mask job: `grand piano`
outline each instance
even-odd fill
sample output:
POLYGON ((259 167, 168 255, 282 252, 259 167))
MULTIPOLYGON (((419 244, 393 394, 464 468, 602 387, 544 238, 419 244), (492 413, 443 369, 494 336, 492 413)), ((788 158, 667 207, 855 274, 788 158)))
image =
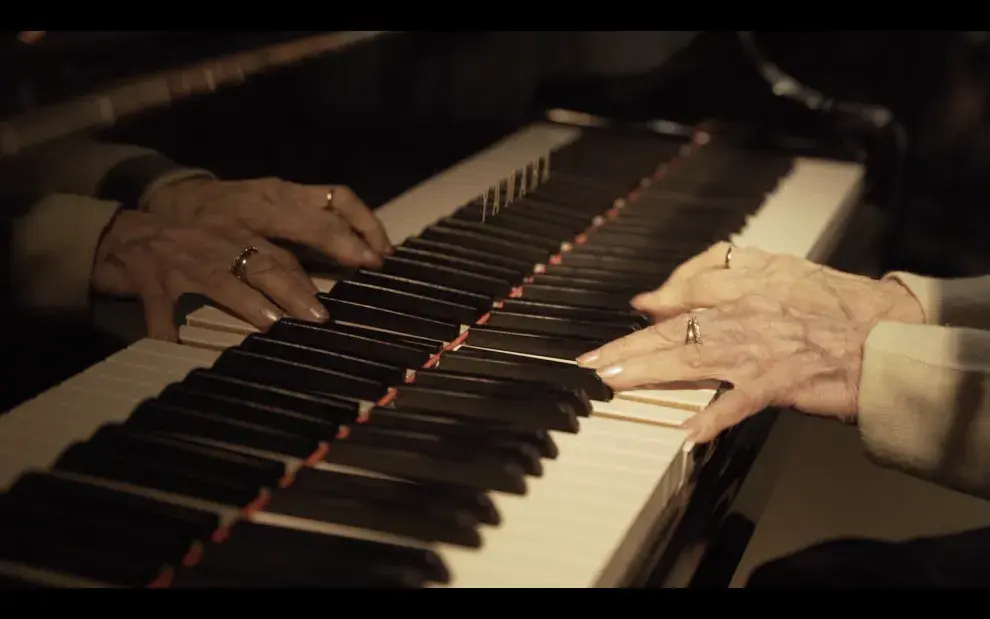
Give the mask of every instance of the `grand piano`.
MULTIPOLYGON (((264 335, 222 309, 206 305, 187 314, 177 344, 141 339, 0 417, 1 583, 13 586, 80 587, 574 587, 683 586, 691 581, 772 427, 772 413, 748 421, 706 446, 689 442, 681 424, 719 395, 720 384, 614 393, 571 360, 603 342, 648 325, 627 306, 631 295, 658 286, 674 266, 718 239, 823 261, 829 258, 865 188, 865 169, 852 157, 827 156, 712 125, 687 126, 673 122, 627 123, 558 108, 410 188, 376 210, 398 250, 380 270, 313 276, 332 321, 318 326, 285 319, 264 335)), ((40 124, 24 123, 7 132, 26 136, 40 124)))

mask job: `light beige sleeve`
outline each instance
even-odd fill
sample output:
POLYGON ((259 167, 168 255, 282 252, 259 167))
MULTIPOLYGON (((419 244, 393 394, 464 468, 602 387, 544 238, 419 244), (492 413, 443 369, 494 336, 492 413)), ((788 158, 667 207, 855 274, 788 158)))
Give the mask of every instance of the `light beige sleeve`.
POLYGON ((862 440, 869 456, 876 462, 963 492, 990 499, 990 332, 972 329, 881 322, 873 329, 866 344, 861 377, 858 421, 862 440))
POLYGON ((85 138, 73 138, 38 148, 19 156, 7 165, 0 175, 0 184, 7 190, 23 195, 39 196, 50 193, 74 194, 96 198, 109 199, 118 197, 106 195, 108 178, 116 171, 131 178, 120 178, 120 174, 114 174, 113 184, 118 186, 123 179, 134 196, 132 207, 144 207, 148 197, 158 188, 165 184, 192 177, 213 177, 208 171, 180 166, 154 150, 130 145, 103 142, 85 138), (137 164, 119 168, 122 164, 137 164))
POLYGON ((62 318, 84 316, 89 306, 91 274, 98 245, 105 230, 118 212, 121 204, 77 195, 49 194, 31 205, 29 209, 18 217, 9 220, 10 230, 9 264, 12 299, 18 311, 62 318))
POLYGON ((898 281, 912 293, 920 303, 924 311, 927 324, 985 329, 990 329, 990 276, 950 279, 929 278, 901 272, 887 274, 884 279, 892 279, 898 281))

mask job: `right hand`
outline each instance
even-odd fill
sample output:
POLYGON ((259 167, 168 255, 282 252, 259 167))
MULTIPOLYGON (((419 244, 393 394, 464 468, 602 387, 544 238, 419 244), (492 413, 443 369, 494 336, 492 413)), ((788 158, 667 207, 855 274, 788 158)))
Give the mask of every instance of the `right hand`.
POLYGON ((93 287, 97 292, 118 296, 136 296, 143 302, 149 337, 176 342, 178 334, 174 319, 175 304, 183 294, 194 293, 207 296, 261 330, 266 330, 283 315, 279 306, 295 318, 321 323, 329 318, 328 313, 315 297, 317 290, 292 254, 238 226, 191 226, 172 223, 152 214, 124 210, 117 216, 104 235, 98 248, 92 276, 93 287), (230 266, 245 248, 254 246, 260 251, 246 262, 243 275, 250 286, 231 273, 230 266))
POLYGON ((882 321, 922 324, 926 321, 921 305, 905 287, 895 280, 878 280, 839 271, 790 255, 769 253, 753 248, 732 247, 731 267, 726 268, 726 256, 731 245, 725 242, 716 244, 678 267, 661 287, 654 291, 639 295, 631 301, 634 308, 661 321, 690 312, 737 301, 750 296, 762 296, 797 310, 837 320, 848 320, 871 324, 882 321))

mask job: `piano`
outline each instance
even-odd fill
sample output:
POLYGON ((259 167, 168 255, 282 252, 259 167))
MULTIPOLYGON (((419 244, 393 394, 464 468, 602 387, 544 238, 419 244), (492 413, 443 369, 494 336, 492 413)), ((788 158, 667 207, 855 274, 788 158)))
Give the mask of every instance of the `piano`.
MULTIPOLYGON (((720 239, 822 261, 828 258, 864 187, 864 169, 859 163, 751 149, 719 134, 694 129, 683 136, 576 125, 538 122, 402 194, 377 211, 398 250, 379 271, 361 270, 338 279, 314 278, 333 319, 323 326, 284 319, 265 335, 214 306, 189 313, 178 344, 143 339, 0 417, 1 582, 15 586, 72 587, 618 587, 635 585, 677 531, 707 466, 733 447, 730 435, 703 447, 689 442, 681 424, 717 396, 719 385, 614 393, 571 360, 598 344, 648 324, 627 305, 632 294, 658 286, 677 263, 720 239)), ((734 474, 721 464, 716 477, 734 474)))

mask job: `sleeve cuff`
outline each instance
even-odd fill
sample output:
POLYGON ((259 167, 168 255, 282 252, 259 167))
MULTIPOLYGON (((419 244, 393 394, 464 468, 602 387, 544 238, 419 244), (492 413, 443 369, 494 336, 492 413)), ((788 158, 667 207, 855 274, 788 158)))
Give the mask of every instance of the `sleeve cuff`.
POLYGON ((990 438, 990 403, 985 396, 990 368, 990 333, 977 330, 880 322, 872 331, 865 346, 860 384, 858 425, 862 442, 869 457, 877 463, 968 492, 984 493, 989 485, 990 455, 984 448, 990 438))
POLYGON ((34 204, 28 213, 14 222, 11 231, 10 263, 12 293, 20 310, 48 314, 68 314, 85 312, 89 306, 92 268, 96 252, 104 231, 120 209, 120 203, 73 195, 50 194, 34 204))
POLYGON ((920 304, 924 313, 926 324, 933 325, 967 327, 985 329, 990 329, 990 277, 947 279, 930 278, 902 272, 894 272, 886 275, 884 279, 898 282, 910 291, 920 304))
POLYGON ((122 161, 112 168, 102 180, 98 189, 98 198, 105 200, 118 202, 128 208, 144 209, 151 195, 164 185, 191 178, 215 178, 211 173, 205 170, 186 168, 177 164, 163 155, 151 152, 122 161))

